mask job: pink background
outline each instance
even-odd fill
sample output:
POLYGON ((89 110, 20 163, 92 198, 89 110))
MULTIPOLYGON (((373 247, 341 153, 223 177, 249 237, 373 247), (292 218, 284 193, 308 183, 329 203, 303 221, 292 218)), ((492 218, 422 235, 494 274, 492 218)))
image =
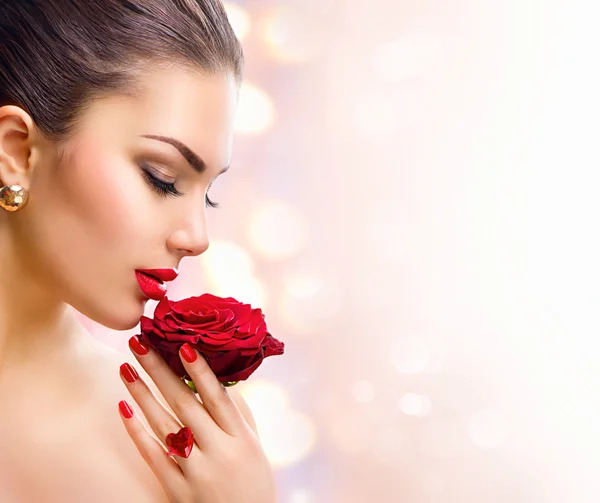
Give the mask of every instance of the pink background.
MULTIPOLYGON (((211 247, 205 255, 183 261, 180 278, 169 287, 172 300, 207 292, 236 298, 263 309, 271 333, 286 344, 286 355, 267 359, 249 380, 238 385, 256 415, 265 448, 276 470, 281 503, 501 503, 598 502, 600 495, 598 475, 598 319, 600 242, 597 237, 598 193, 599 38, 593 2, 519 1, 298 0, 227 3, 231 20, 244 45, 247 62, 232 169, 212 185, 211 196, 222 208, 210 211, 211 247)), ((93 335, 125 353, 130 332, 113 332, 86 320, 93 335)), ((151 314, 157 302, 149 301, 146 314, 151 314)))

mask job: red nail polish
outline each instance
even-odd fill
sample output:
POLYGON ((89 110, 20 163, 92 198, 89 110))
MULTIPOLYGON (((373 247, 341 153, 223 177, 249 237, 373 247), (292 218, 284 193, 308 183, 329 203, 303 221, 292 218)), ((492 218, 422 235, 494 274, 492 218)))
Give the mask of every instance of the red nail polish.
POLYGON ((125 363, 120 366, 120 371, 123 376, 126 380, 127 382, 132 383, 137 380, 139 376, 136 370, 129 363, 125 363))
POLYGON ((119 408, 121 413, 124 417, 128 419, 132 417, 133 415, 133 411, 132 409, 126 401, 120 401, 119 404, 119 408))
POLYGON ((139 355, 144 355, 148 353, 149 352, 149 348, 140 342, 138 338, 134 335, 129 340, 129 345, 132 350, 139 355))
POLYGON ((192 363, 196 361, 197 357, 197 355, 193 348, 187 343, 185 343, 181 346, 180 350, 183 357, 188 363, 192 363))

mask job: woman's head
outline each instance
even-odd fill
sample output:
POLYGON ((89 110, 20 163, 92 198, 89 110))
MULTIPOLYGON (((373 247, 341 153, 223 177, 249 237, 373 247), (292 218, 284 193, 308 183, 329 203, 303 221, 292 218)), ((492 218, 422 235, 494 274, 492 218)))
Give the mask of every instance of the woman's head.
POLYGON ((138 268, 177 267, 182 257, 200 254, 208 248, 205 199, 210 184, 230 162, 235 111, 243 64, 242 49, 228 22, 221 3, 215 0, 25 0, 0 3, 0 178, 2 185, 22 185, 29 191, 29 202, 23 210, 15 213, 0 212, 1 259, 21 272, 21 282, 41 297, 63 300, 93 319, 116 330, 134 327, 143 311, 143 299, 134 272, 138 268), (191 154, 159 138, 173 138, 198 155, 206 165, 201 173, 190 164, 191 154), (173 186, 164 194, 153 183, 153 177, 173 186))

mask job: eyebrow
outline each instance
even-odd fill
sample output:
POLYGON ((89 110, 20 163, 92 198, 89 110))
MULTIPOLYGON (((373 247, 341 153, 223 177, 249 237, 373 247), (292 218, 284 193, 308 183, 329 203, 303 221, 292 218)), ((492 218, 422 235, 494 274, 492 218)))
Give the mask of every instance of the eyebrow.
MULTIPOLYGON (((142 137, 156 140, 170 144, 176 148, 186 160, 191 167, 198 173, 203 174, 207 168, 205 161, 183 143, 174 138, 157 135, 141 135, 142 137)), ((225 173, 230 168, 230 164, 220 171, 219 175, 225 173)))

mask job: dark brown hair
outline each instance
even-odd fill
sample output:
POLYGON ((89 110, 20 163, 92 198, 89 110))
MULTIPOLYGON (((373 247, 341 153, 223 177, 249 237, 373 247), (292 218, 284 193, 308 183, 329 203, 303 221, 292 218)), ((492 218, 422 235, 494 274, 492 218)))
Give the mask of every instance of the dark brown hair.
POLYGON ((242 48, 230 25, 221 0, 0 0, 0 105, 18 105, 31 115, 39 131, 48 139, 59 142, 67 141, 77 127, 77 122, 85 108, 96 98, 113 93, 128 95, 135 94, 144 71, 160 65, 178 65, 195 69, 208 74, 232 72, 240 86, 244 62, 242 48))

